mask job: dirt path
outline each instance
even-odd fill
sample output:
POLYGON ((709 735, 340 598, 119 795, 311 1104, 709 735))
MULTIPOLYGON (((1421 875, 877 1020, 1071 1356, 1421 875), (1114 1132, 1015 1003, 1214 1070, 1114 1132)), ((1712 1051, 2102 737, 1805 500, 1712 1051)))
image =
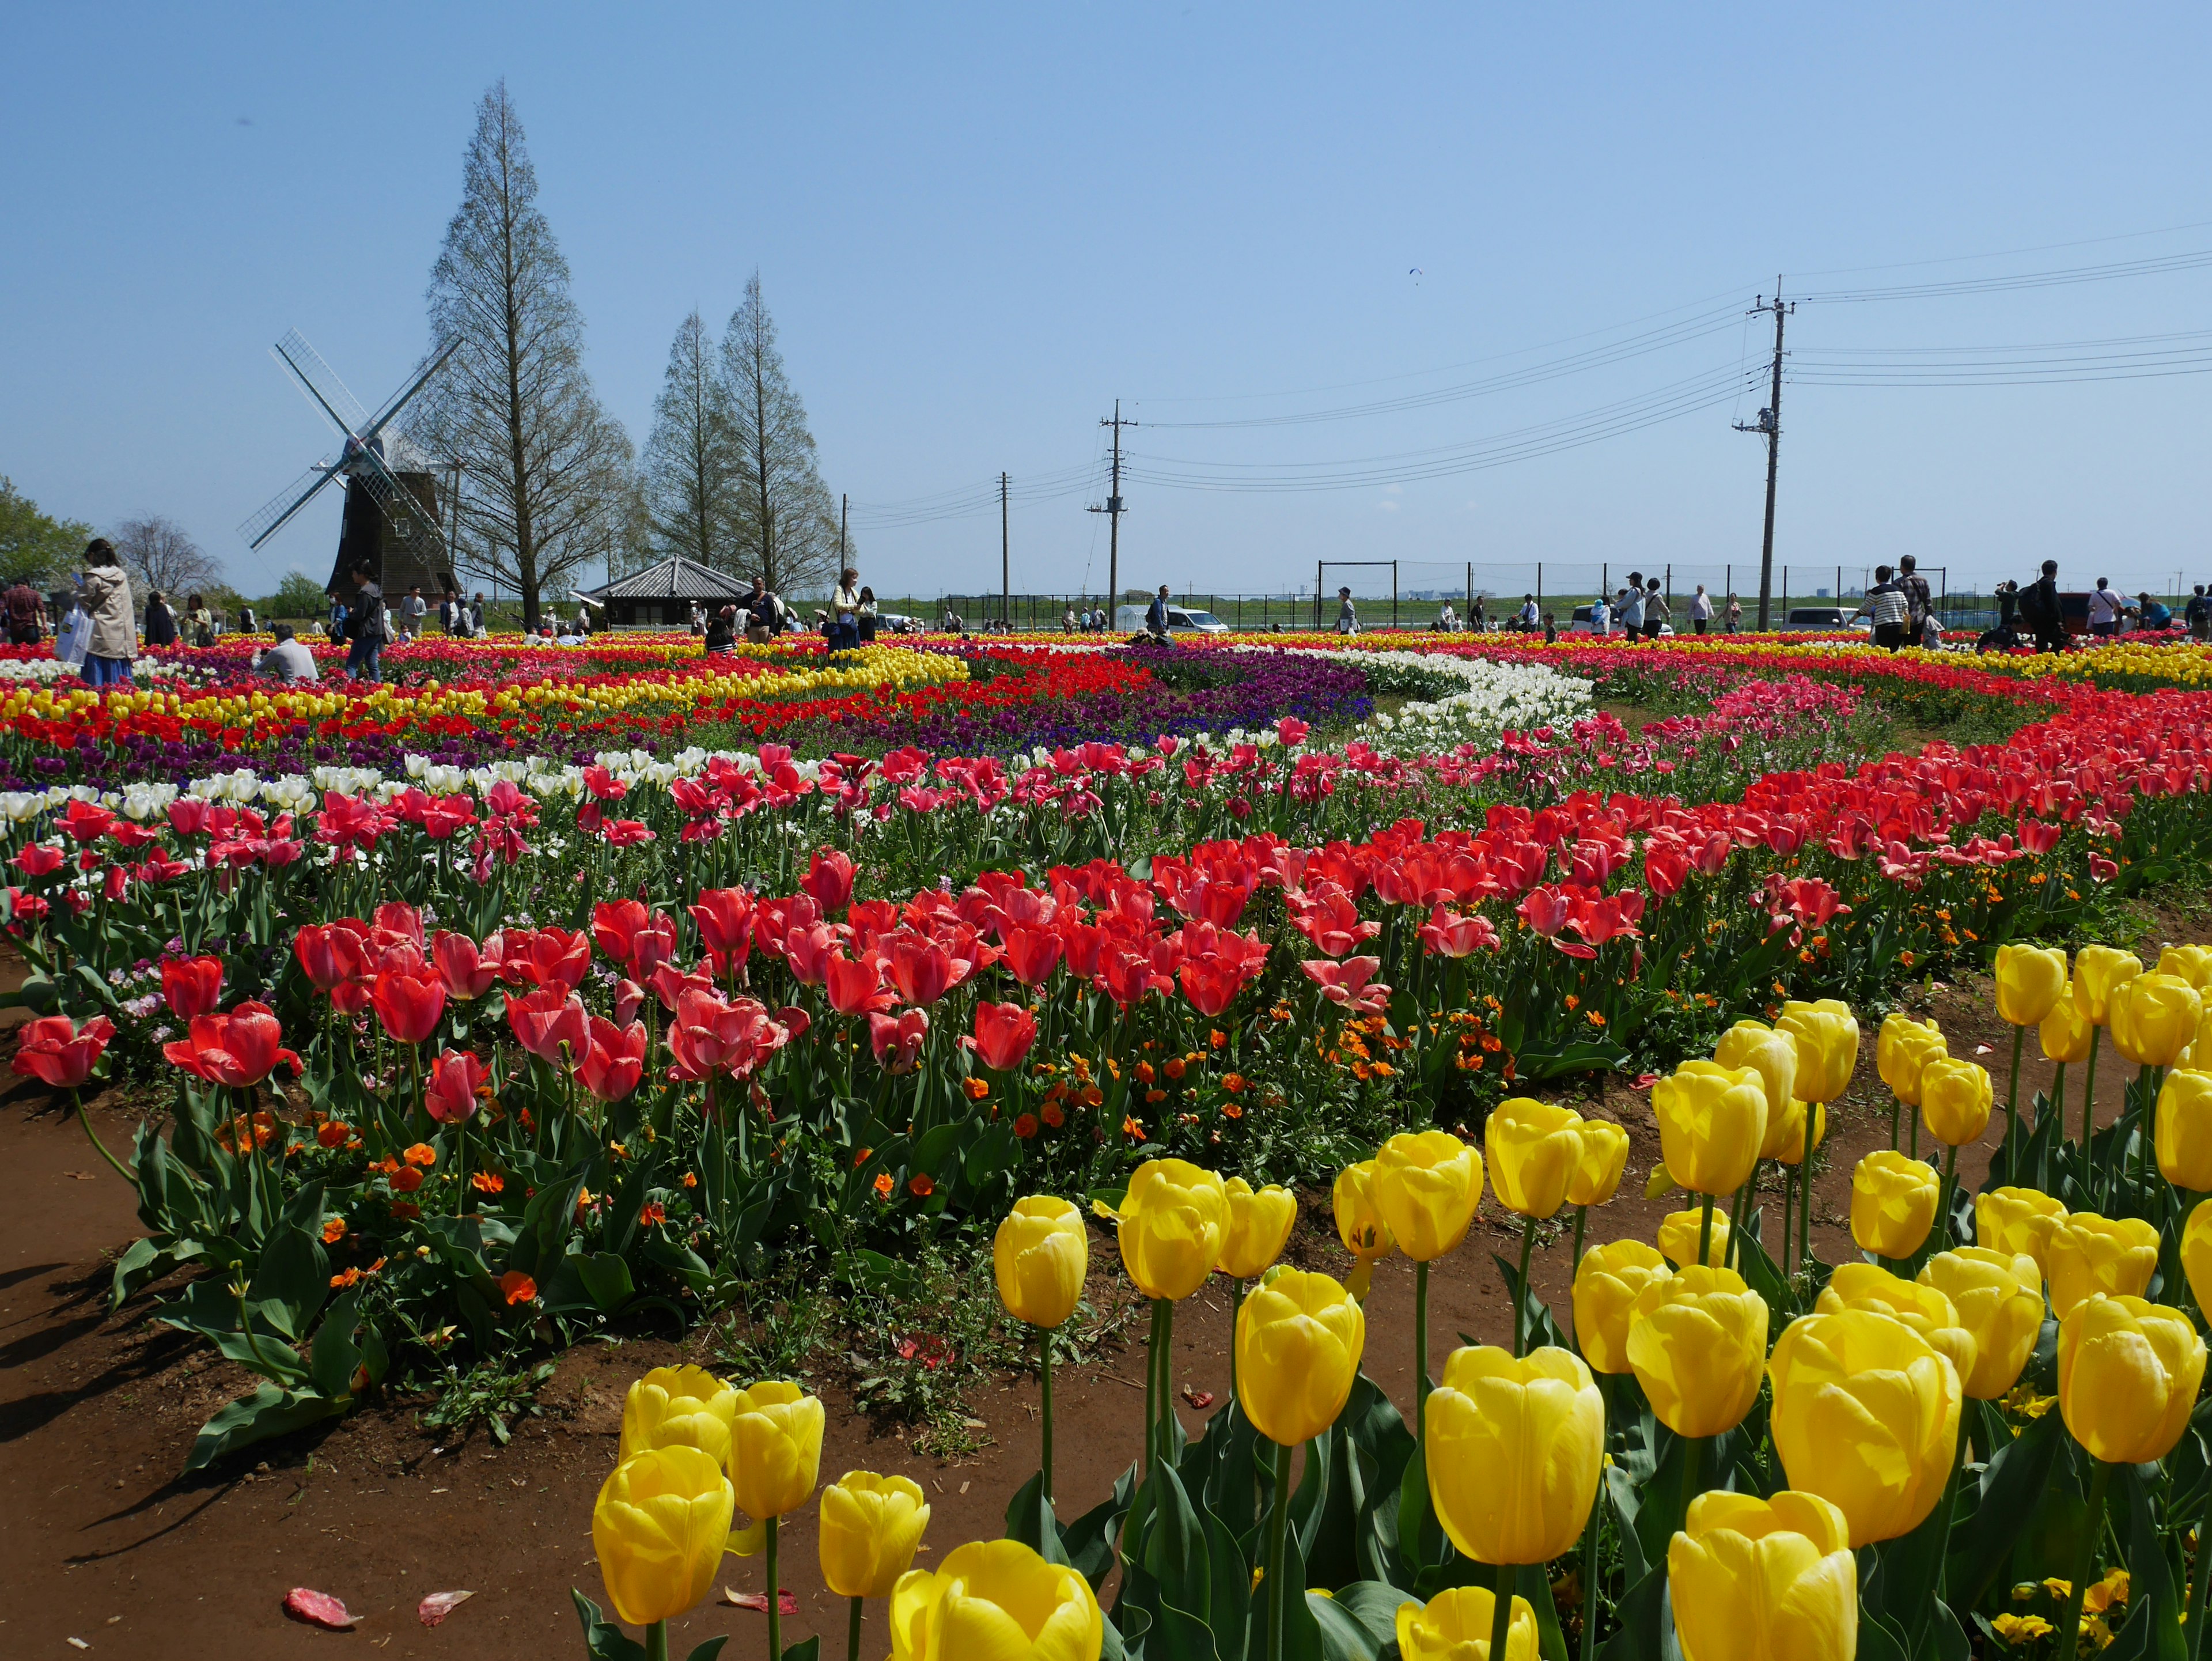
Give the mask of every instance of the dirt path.
MULTIPOLYGON (((257 1451, 261 1463, 183 1481, 174 1476, 207 1414, 253 1381, 176 1333, 145 1323, 146 1299, 106 1317, 107 1261, 139 1232, 131 1198, 57 1105, 21 1079, 0 1099, 0 1166, 9 1176, 0 1238, 0 1655, 59 1659, 88 1651, 179 1658, 295 1657, 329 1645, 376 1647, 384 1656, 544 1657, 577 1650, 571 1585, 605 1603, 588 1535, 592 1497, 612 1463, 623 1390, 648 1366, 702 1356, 696 1341, 590 1343, 568 1354, 542 1397, 547 1409, 500 1450, 481 1435, 449 1448, 416 1424, 417 1402, 366 1410, 331 1427, 257 1451), (325 1634, 288 1622, 278 1603, 294 1585, 336 1593, 361 1620, 352 1635, 325 1634), (477 1594, 434 1632, 414 1619, 423 1594, 459 1588, 477 1594)), ((856 1467, 909 1474, 930 1494, 933 1550, 1002 1532, 1005 1502, 1036 1467, 1036 1391, 1027 1379, 981 1390, 970 1401, 992 1446, 953 1463, 921 1456, 831 1396, 824 1479, 856 1467)), ((1142 1356, 1128 1350, 1059 1376, 1058 1486, 1069 1514, 1094 1504, 1134 1453, 1142 1421, 1142 1356)), ((1488 1342, 1509 1337, 1510 1309, 1489 1254, 1518 1250, 1492 1202, 1465 1248, 1431 1276, 1435 1366, 1461 1332, 1488 1342)), ((1832 1262, 1856 1255, 1846 1231, 1850 1168, 1863 1152, 1887 1141, 1887 1100, 1874 1074, 1870 1025, 1854 1089, 1831 1122, 1834 1159, 1816 1188, 1816 1250, 1832 1262)), ((1614 1082, 1591 1110, 1626 1123, 1635 1144, 1620 1198, 1593 1220, 1591 1239, 1651 1235, 1670 1202, 1644 1202, 1641 1183, 1659 1155, 1646 1094, 1614 1082)), ((1405 1408, 1411 1404, 1411 1266, 1397 1259, 1379 1266, 1370 1301, 1367 1372, 1405 1408)), ((1228 1302, 1220 1285, 1177 1311, 1175 1368, 1179 1384, 1222 1400, 1227 1390, 1228 1302)), ((820 1586, 811 1508, 785 1531, 782 1579, 801 1605, 785 1642, 817 1631, 842 1655, 844 1609, 820 1586)), ((1981 1060, 1997 1079, 1999 1133, 2009 1040, 1979 983, 1932 994, 1954 1054, 1981 1060)), ((732 1656, 760 1653, 762 1616, 710 1604, 679 1625, 674 1653, 718 1631, 737 1635, 732 1656)), ((1564 1321, 1568 1312, 1568 1249, 1564 1238, 1538 1253, 1534 1283, 1564 1321)), ((1292 1255, 1340 1270, 1347 1261, 1309 1214, 1292 1255)), ((763 1590, 761 1561, 729 1559, 723 1583, 743 1592, 763 1590)), ((127 1146, 131 1126, 121 1114, 100 1107, 94 1120, 112 1147, 127 1146)), ((2022 1098, 2048 1078, 2032 1043, 2022 1098)), ((1987 1149, 1966 1151, 1960 1177, 1978 1182, 1987 1149)), ((1094 1233, 1094 1263, 1112 1269, 1111 1237, 1094 1233)), ((871 1608, 868 1652, 883 1651, 882 1610, 871 1608)), ((2116 1113, 2121 1088, 2106 1070, 2103 1118, 2116 1113)), ((1194 1434, 1206 1415, 1183 1406, 1194 1434)))

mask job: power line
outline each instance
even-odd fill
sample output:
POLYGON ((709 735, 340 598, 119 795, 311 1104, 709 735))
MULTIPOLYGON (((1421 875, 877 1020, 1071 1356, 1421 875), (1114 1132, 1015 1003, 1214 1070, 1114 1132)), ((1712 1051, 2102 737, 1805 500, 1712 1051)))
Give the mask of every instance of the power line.
POLYGON ((2158 275, 2212 266, 2212 248, 2129 261, 1935 283, 1816 291, 1800 297, 1806 303, 1856 303, 1879 301, 1942 297, 2057 287, 2158 275))

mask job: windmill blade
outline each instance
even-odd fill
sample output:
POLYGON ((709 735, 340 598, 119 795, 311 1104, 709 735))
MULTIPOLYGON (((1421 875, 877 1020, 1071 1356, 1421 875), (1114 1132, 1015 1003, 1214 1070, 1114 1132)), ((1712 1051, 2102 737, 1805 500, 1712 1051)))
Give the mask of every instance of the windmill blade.
POLYGON ((387 520, 396 525, 402 512, 410 520, 427 526, 434 546, 447 551, 445 533, 437 516, 398 478, 376 450, 365 446, 353 455, 354 476, 383 511, 387 520))
POLYGON ((246 539, 249 549, 257 549, 343 471, 339 463, 327 459, 309 469, 238 527, 241 536, 246 539))
POLYGON ((366 411, 312 345, 293 329, 271 348, 271 353, 293 371, 312 398, 349 437, 359 435, 368 419, 366 411))
POLYGON ((399 392, 393 396, 360 434, 364 441, 378 435, 399 411, 442 367, 458 347, 460 340, 456 337, 434 351, 417 374, 399 392))

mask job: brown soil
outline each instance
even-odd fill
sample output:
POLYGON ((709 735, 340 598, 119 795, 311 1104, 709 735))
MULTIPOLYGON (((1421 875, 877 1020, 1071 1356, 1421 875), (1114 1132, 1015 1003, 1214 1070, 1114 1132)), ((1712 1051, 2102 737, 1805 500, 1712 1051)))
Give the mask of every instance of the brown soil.
MULTIPOLYGON (((68 1657, 72 1637, 91 1650, 182 1658, 300 1656, 314 1646, 372 1646, 390 1655, 546 1656, 579 1646, 569 1587, 605 1602, 588 1536, 592 1500, 611 1463, 623 1390, 648 1366, 704 1355, 698 1341, 589 1343, 563 1354, 544 1409, 500 1449, 479 1433, 453 1447, 418 1426, 419 1401, 371 1408, 325 1430, 264 1446, 216 1475, 177 1478, 194 1433, 210 1411, 254 1382, 183 1336, 145 1322, 147 1299, 106 1317, 108 1261, 138 1232, 132 1199, 56 1102, 21 1080, 0 1100, 0 1166, 11 1173, 0 1232, 0 1651, 9 1658, 68 1657), (295 1585, 337 1594, 360 1620, 349 1636, 315 1632, 287 1621, 279 1601, 295 1585), (434 1632, 414 1618, 424 1594, 460 1588, 477 1594, 434 1632)), ((1036 1467, 1036 1388, 1024 1378, 988 1386, 969 1398, 984 1451, 957 1461, 924 1457, 831 1394, 824 1477, 856 1467, 909 1474, 930 1494, 933 1550, 1002 1532, 1005 1502, 1036 1467)), ((1095 1502, 1134 1453, 1143 1414, 1142 1356, 1131 1349, 1060 1374, 1057 1484, 1070 1514, 1095 1502)), ((1519 1237, 1489 1202, 1468 1244, 1431 1275, 1435 1366, 1461 1334, 1493 1343, 1509 1336, 1510 1310, 1490 1253, 1513 1254, 1519 1237)), ((1832 1119, 1832 1160, 1816 1183, 1816 1249, 1832 1262, 1855 1256, 1846 1226, 1850 1167, 1887 1137, 1887 1099, 1874 1075, 1870 1022, 1858 1080, 1832 1119)), ((1641 1185, 1658 1155, 1647 1094, 1611 1080, 1589 1110, 1615 1116, 1632 1132, 1630 1173, 1617 1200, 1592 1220, 1591 1240, 1651 1233, 1673 1201, 1645 1202, 1641 1185)), ((1378 1267, 1370 1302, 1369 1373, 1404 1407, 1411 1398, 1411 1266, 1395 1259, 1378 1267)), ((2001 1108, 2010 1040, 1980 983, 1915 991, 1911 1006, 1939 1017, 1955 1055, 1978 1056, 1996 1077, 2001 1108)), ((1179 1384, 1222 1398, 1228 1388, 1226 1290, 1218 1286, 1177 1310, 1175 1369, 1179 1384)), ((811 1510, 788 1520, 781 1577, 800 1603, 785 1641, 821 1632, 826 1653, 842 1653, 844 1608, 821 1587, 811 1510)), ((760 1615, 710 1603, 678 1625, 675 1654, 717 1631, 737 1635, 735 1655, 757 1655, 765 1640, 760 1615)), ((1562 1236, 1539 1248, 1533 1279, 1562 1319, 1568 1310, 1568 1253, 1562 1236)), ((1292 1255, 1341 1268, 1347 1260, 1310 1214, 1292 1255)), ((131 1120, 112 1101, 94 1107, 94 1122, 111 1147, 127 1147, 131 1120)), ((761 1560, 728 1559, 725 1584, 742 1592, 763 1590, 761 1560)), ((2030 1043, 2022 1099, 2049 1075, 2030 1043)), ((1966 1150, 1961 1179, 1979 1181, 1987 1148, 1966 1150)), ((2108 1070, 2099 1093, 2109 1120, 2121 1087, 2108 1070)), ((882 1610, 870 1609, 869 1652, 883 1649, 882 1610)), ((1097 1234, 1093 1261, 1111 1270, 1111 1237, 1097 1234)), ((1194 1433, 1206 1415, 1186 1404, 1182 1417, 1194 1433)))

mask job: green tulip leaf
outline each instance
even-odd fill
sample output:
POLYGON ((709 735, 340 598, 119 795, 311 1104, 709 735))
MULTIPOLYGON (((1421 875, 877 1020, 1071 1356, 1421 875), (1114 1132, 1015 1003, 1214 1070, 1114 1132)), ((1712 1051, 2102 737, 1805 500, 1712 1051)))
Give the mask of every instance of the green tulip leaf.
POLYGON ((1006 1514, 1006 1538, 1020 1542, 1039 1554, 1048 1562, 1067 1565, 1070 1561, 1062 1542, 1061 1532, 1050 1502, 1042 1494, 1042 1472, 1038 1472, 1024 1483, 1009 1503, 1006 1514))
POLYGON ((2016 1545, 2047 1490, 2063 1433, 2063 1423, 2057 1413, 2047 1413, 1997 1450, 1981 1472, 1975 1510, 1950 1539, 1947 1590, 1959 1607, 1975 1608, 2011 1561, 2016 1545))
POLYGON ((288 1433, 342 1414, 345 1406, 312 1390, 287 1390, 265 1384, 252 1395, 232 1402, 216 1413, 200 1429, 184 1467, 187 1472, 202 1469, 224 1457, 250 1445, 288 1433))
POLYGON ((623 1633, 618 1625, 605 1619, 598 1605, 579 1591, 572 1588, 572 1595, 582 1628, 588 1653, 594 1661, 645 1661, 646 1652, 642 1646, 623 1633))

